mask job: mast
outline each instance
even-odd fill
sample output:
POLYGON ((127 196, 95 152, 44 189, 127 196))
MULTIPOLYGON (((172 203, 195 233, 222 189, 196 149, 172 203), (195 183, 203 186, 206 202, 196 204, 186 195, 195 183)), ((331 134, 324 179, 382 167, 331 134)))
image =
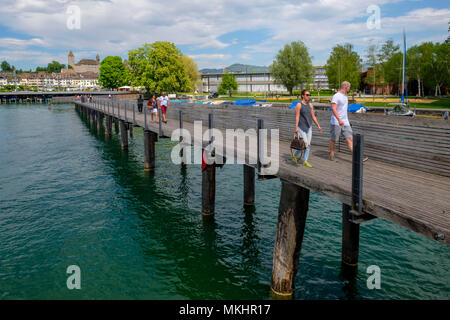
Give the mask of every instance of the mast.
POLYGON ((407 89, 406 80, 407 82, 406 73, 406 40, 405 29, 403 29, 403 63, 402 82, 402 93, 401 102, 406 103, 407 103, 407 89))

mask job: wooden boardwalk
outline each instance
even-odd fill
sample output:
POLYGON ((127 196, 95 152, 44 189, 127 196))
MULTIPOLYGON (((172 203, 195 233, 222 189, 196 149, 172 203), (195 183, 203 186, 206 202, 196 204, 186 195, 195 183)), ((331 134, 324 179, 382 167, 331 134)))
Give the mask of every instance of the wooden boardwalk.
MULTIPOLYGON (((363 166, 362 202, 363 206, 362 215, 353 218, 349 228, 354 231, 349 243, 345 243, 348 236, 343 234, 343 263, 345 251, 356 251, 350 259, 357 260, 357 255, 359 236, 359 223, 376 217, 381 218, 448 245, 450 240, 450 125, 444 119, 437 123, 430 120, 421 120, 420 127, 414 130, 407 121, 412 119, 395 119, 371 115, 378 118, 363 118, 367 115, 352 115, 350 119, 354 123, 354 131, 362 133, 367 136, 365 154, 371 157, 363 166), (417 133, 423 137, 430 137, 430 142, 426 138, 413 140, 417 133), (397 140, 401 134, 412 137, 401 138, 401 146, 397 140)), ((318 192, 343 203, 343 222, 347 223, 348 210, 352 205, 352 157, 344 145, 340 146, 342 152, 336 152, 336 161, 329 161, 327 147, 329 134, 328 129, 330 113, 326 111, 317 111, 317 115, 324 132, 320 134, 314 129, 312 147, 309 161, 314 167, 309 168, 294 164, 290 159, 289 141, 293 133, 295 114, 293 110, 283 109, 243 107, 184 104, 171 104, 167 116, 168 122, 161 125, 151 123, 149 114, 139 113, 134 101, 120 101, 102 100, 95 103, 76 103, 77 108, 83 113, 104 115, 96 118, 103 122, 103 116, 111 116, 126 123, 141 127, 147 132, 151 132, 171 137, 173 131, 180 127, 179 111, 182 111, 182 126, 194 136, 194 120, 203 120, 202 133, 208 129, 208 115, 213 113, 213 127, 220 129, 257 129, 257 119, 265 119, 264 128, 276 128, 280 130, 279 152, 277 158, 279 162, 279 169, 276 175, 283 183, 282 193, 289 193, 289 183, 300 188, 293 191, 297 196, 290 200, 280 199, 280 206, 272 281, 273 293, 292 295, 292 284, 295 273, 299 262, 294 260, 301 247, 301 240, 292 247, 293 258, 282 257, 281 250, 277 246, 289 245, 288 235, 284 234, 289 228, 284 229, 283 224, 288 225, 300 217, 303 210, 306 218, 307 204, 295 203, 291 206, 298 217, 284 221, 284 202, 294 201, 298 198, 309 199, 309 191, 306 196, 302 195, 303 190, 310 190, 318 192), (277 269, 284 269, 284 275, 278 276, 281 272, 277 269)), ((247 143, 245 149, 235 148, 236 153, 246 156, 246 167, 257 169, 257 154, 249 152, 247 143)), ((210 181, 206 180, 203 186, 205 194, 214 187, 211 183, 215 184, 210 175, 210 181)), ((205 142, 198 139, 193 141, 196 146, 205 147, 205 142)), ((303 230, 297 230, 297 237, 303 235, 303 230)), ((221 143, 216 144, 219 155, 221 143)))

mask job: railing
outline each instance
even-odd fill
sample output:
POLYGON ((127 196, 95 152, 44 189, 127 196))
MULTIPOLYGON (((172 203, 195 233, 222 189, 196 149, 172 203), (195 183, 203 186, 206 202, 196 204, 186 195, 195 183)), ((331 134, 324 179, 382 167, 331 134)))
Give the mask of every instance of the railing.
MULTIPOLYGON (((450 122, 442 119, 410 118, 365 114, 348 114, 354 133, 365 134, 365 155, 373 159, 422 171, 450 177, 450 122)), ((171 103, 167 111, 167 117, 171 119, 179 119, 179 111, 183 111, 183 121, 190 122, 201 119, 205 125, 208 121, 208 114, 214 114, 214 126, 218 129, 256 129, 257 119, 262 119, 266 129, 279 129, 279 136, 280 140, 288 143, 292 138, 295 124, 295 111, 285 108, 263 108, 225 105, 207 105, 171 103)), ((137 101, 96 98, 93 104, 94 108, 106 114, 123 119, 128 122, 138 126, 136 114, 137 101)), ((323 130, 321 135, 313 123, 313 131, 312 146, 328 148, 329 142, 330 111, 316 111, 317 118, 323 130)), ((338 152, 349 153, 348 147, 343 139, 336 147, 338 152)), ((147 109, 144 104, 144 128, 148 130, 147 109)))

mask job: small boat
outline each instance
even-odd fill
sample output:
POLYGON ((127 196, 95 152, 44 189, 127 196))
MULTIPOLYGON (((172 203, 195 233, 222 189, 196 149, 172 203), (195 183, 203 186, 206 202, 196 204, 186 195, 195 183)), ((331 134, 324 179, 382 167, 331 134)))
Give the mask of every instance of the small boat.
POLYGON ((392 110, 388 112, 389 115, 400 116, 408 116, 413 117, 415 116, 415 112, 410 108, 409 104, 405 103, 391 103, 387 105, 393 108, 392 109, 392 110))

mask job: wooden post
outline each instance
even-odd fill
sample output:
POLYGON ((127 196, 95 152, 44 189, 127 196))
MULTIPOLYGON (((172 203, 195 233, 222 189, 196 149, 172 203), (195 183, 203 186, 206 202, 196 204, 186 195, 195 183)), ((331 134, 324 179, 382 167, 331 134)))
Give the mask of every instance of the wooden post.
POLYGON ((119 120, 120 119, 116 118, 114 120, 115 129, 115 133, 118 134, 119 132, 119 120))
POLYGON ((156 133, 144 129, 144 171, 148 172, 149 171, 153 170, 155 167, 155 144, 157 137, 156 133))
POLYGON ((255 169, 252 167, 244 164, 243 166, 244 180, 244 206, 254 206, 255 194, 255 169))
POLYGON ((95 120, 95 115, 93 110, 91 108, 89 112, 90 114, 90 125, 93 126, 94 126, 95 120))
POLYGON ((103 114, 101 112, 97 111, 97 129, 100 131, 103 127, 103 114))
MULTIPOLYGON (((181 165, 182 167, 186 166, 186 161, 184 151, 185 150, 181 149, 181 155, 180 153, 181 159, 181 165)), ((179 128, 182 129, 183 127, 183 113, 181 109, 179 112, 179 128)), ((181 144, 183 140, 183 136, 180 136, 180 144, 181 144)))
POLYGON ((121 146, 122 150, 127 150, 128 148, 128 137, 127 128, 126 124, 124 120, 120 120, 120 130, 121 142, 121 146))
POLYGON ((112 135, 112 117, 109 115, 107 115, 106 118, 106 129, 105 134, 107 138, 110 138, 112 135))
POLYGON ((133 138, 133 125, 132 123, 128 123, 128 126, 130 138, 133 138))
POLYGON ((342 266, 345 268, 357 268, 359 251, 359 224, 355 223, 352 218, 363 215, 362 200, 363 172, 363 163, 364 137, 360 134, 354 134, 353 137, 352 172, 352 205, 351 207, 343 203, 342 224, 342 266))
POLYGON ((277 228, 273 259, 273 267, 271 283, 272 298, 284 298, 291 299, 294 291, 294 280, 298 270, 299 260, 308 208, 310 191, 308 189, 283 181, 280 199, 277 228))
MULTIPOLYGON (((211 218, 214 216, 215 206, 215 189, 216 185, 215 181, 216 171, 215 173, 216 168, 215 163, 211 164, 207 164, 205 168, 202 173, 202 216, 205 218, 211 218)), ((213 115, 209 113, 209 129, 213 129, 213 115)), ((210 139, 209 143, 211 143, 212 138, 210 135, 210 139)))
POLYGON ((209 164, 211 165, 206 165, 206 167, 202 173, 202 216, 205 218, 210 218, 214 216, 215 202, 215 169, 216 169, 214 164, 209 164))
POLYGON ((355 268, 357 267, 359 251, 359 224, 351 223, 351 214, 350 212, 351 208, 349 205, 343 204, 342 213, 342 266, 348 269, 348 267, 355 268))

